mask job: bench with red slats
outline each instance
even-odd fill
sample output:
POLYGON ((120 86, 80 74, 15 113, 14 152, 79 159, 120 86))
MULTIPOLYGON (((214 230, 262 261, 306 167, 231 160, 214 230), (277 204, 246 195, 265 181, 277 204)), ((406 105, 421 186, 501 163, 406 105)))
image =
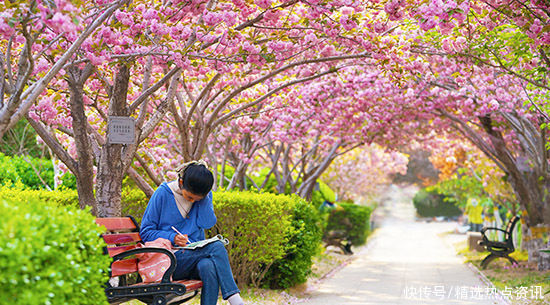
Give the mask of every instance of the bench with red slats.
POLYGON ((137 247, 137 244, 142 242, 139 232, 139 228, 136 221, 131 217, 110 217, 108 218, 96 218, 96 223, 106 227, 107 231, 102 237, 108 245, 106 251, 113 259, 110 272, 111 277, 118 279, 118 284, 107 283, 106 294, 110 304, 117 304, 125 302, 133 299, 137 299, 148 304, 162 305, 169 304, 173 305, 183 303, 196 296, 202 286, 202 282, 198 280, 184 280, 172 281, 171 277, 176 267, 176 260, 174 255, 170 250, 159 248, 149 248, 137 247), (138 272, 137 260, 134 254, 152 252, 164 253, 170 258, 171 262, 170 266, 163 276, 161 282, 128 284, 127 276, 138 272))

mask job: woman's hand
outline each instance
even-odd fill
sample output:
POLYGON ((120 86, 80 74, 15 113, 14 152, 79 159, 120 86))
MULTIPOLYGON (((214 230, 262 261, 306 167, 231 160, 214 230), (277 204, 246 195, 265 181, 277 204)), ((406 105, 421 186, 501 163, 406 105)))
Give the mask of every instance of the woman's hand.
POLYGON ((188 241, 188 235, 186 234, 177 234, 174 239, 174 243, 178 246, 183 247, 187 245, 188 241))

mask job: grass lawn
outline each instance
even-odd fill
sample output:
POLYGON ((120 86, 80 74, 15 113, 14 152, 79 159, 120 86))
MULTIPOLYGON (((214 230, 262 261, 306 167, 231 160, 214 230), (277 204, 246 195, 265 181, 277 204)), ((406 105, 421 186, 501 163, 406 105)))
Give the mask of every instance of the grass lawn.
POLYGON ((470 251, 467 246, 465 240, 454 244, 455 248, 459 254, 463 256, 466 262, 475 266, 486 278, 490 280, 499 291, 508 297, 512 304, 516 305, 523 304, 535 305, 536 304, 550 304, 550 271, 538 271, 536 263, 530 265, 527 261, 527 252, 517 250, 510 255, 518 261, 518 265, 512 266, 507 259, 500 258, 495 260, 489 264, 486 270, 481 269, 481 262, 490 252, 482 252, 470 251), (536 296, 542 294, 544 299, 535 300, 532 295, 536 296), (544 295, 548 291, 548 294, 544 295))

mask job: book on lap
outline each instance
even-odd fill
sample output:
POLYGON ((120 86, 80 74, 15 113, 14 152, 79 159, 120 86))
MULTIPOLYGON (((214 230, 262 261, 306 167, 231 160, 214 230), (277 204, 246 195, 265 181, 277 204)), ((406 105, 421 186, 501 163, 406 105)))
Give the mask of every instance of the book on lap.
POLYGON ((228 245, 229 241, 221 235, 219 234, 211 238, 191 243, 183 247, 173 247, 174 249, 178 249, 193 250, 199 248, 201 248, 209 244, 217 241, 221 241, 224 245, 228 245))

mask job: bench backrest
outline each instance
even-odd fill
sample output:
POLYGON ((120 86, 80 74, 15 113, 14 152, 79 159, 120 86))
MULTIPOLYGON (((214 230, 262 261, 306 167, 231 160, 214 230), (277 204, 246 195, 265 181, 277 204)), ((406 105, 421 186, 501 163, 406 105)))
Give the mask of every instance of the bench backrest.
MULTIPOLYGON (((111 217, 107 218, 96 218, 95 222, 99 225, 105 226, 107 230, 102 236, 107 245, 106 250, 111 257, 122 252, 133 249, 137 247, 137 243, 141 242, 141 238, 139 234, 139 227, 136 221, 131 217, 111 217)), ((111 267, 111 277, 137 272, 137 258, 127 258, 113 263, 111 267)))
POLYGON ((512 237, 515 225, 519 221, 520 217, 518 216, 513 216, 509 221, 505 229, 505 240, 508 241, 512 241, 512 237))

